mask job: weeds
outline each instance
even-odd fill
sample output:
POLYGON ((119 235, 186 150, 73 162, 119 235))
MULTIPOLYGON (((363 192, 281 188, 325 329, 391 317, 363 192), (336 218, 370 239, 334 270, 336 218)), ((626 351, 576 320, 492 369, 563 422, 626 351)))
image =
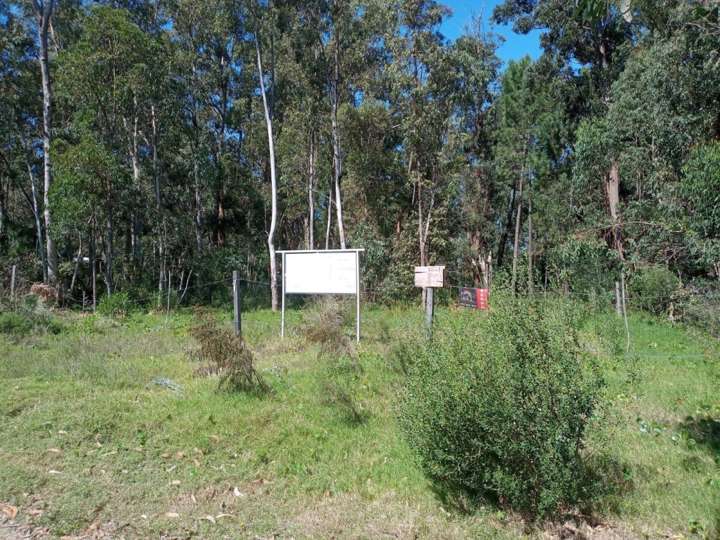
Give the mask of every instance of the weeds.
POLYGON ((220 375, 218 389, 234 392, 240 391, 263 394, 269 392, 270 388, 254 367, 255 361, 252 352, 241 337, 234 335, 230 330, 221 327, 209 314, 200 312, 197 317, 197 323, 190 328, 190 335, 199 343, 199 348, 191 355, 205 363, 203 367, 196 371, 196 374, 216 374, 220 375))
POLYGON ((324 402, 338 409, 349 423, 355 425, 363 423, 367 418, 367 413, 358 395, 358 381, 362 370, 355 347, 343 330, 345 320, 343 306, 339 301, 330 297, 325 297, 313 306, 306 314, 301 328, 307 340, 320 346, 318 357, 325 364, 321 382, 324 393, 324 402))

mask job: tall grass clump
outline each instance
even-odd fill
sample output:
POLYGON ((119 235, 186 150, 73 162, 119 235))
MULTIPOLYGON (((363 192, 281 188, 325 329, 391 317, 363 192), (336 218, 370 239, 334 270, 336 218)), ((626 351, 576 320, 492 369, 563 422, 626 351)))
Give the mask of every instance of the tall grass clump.
POLYGON ((221 326, 209 313, 197 312, 195 322, 189 332, 199 345, 198 349, 191 355, 205 364, 199 372, 219 375, 219 382, 218 386, 220 390, 245 392, 263 394, 269 392, 270 388, 255 368, 255 360, 252 352, 241 337, 234 334, 230 329, 221 326))
POLYGON ((353 340, 344 332, 348 317, 346 306, 334 297, 323 297, 310 306, 303 318, 301 331, 308 342, 319 346, 318 358, 323 364, 320 382, 325 402, 338 410, 347 422, 353 425, 359 425, 367 420, 367 410, 360 395, 362 369, 353 340))
POLYGON ((549 302, 542 305, 518 300, 499 301, 497 297, 489 314, 474 312, 451 314, 437 321, 431 340, 417 340, 401 349, 403 355, 411 355, 404 364, 409 366, 405 385, 400 395, 399 419, 407 440, 429 476, 449 487, 495 498, 500 505, 509 507, 531 517, 547 516, 577 500, 582 491, 583 473, 582 452, 587 426, 597 406, 603 383, 596 368, 580 347, 575 322, 561 303, 549 302))

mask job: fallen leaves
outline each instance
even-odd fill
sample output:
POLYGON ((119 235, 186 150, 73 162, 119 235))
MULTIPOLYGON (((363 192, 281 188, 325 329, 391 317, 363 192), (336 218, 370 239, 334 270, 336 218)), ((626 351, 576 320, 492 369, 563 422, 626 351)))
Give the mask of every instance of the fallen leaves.
POLYGON ((18 511, 17 507, 11 505, 7 503, 0 503, 0 512, 10 519, 14 519, 17 515, 18 511))

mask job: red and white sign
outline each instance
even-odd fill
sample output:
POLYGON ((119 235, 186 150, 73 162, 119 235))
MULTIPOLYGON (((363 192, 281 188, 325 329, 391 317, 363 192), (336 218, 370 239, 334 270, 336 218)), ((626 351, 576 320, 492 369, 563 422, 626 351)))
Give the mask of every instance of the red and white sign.
POLYGON ((488 289, 474 288, 460 288, 459 297, 459 303, 461 306, 483 310, 488 310, 488 303, 489 293, 488 289))

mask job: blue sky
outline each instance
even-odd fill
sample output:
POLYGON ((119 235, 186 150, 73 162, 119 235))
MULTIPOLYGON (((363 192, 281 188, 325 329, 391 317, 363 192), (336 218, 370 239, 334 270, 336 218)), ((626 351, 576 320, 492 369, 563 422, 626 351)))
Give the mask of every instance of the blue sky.
POLYGON ((441 30, 446 37, 453 40, 463 33, 465 28, 471 21, 473 16, 480 16, 485 26, 486 30, 490 30, 499 35, 504 37, 505 41, 498 51, 498 55, 505 64, 509 60, 519 59, 527 54, 534 59, 538 58, 541 53, 539 42, 540 31, 534 31, 527 35, 515 34, 510 26, 492 25, 490 19, 494 8, 502 0, 441 0, 441 2, 450 8, 453 13, 442 25, 441 30))

